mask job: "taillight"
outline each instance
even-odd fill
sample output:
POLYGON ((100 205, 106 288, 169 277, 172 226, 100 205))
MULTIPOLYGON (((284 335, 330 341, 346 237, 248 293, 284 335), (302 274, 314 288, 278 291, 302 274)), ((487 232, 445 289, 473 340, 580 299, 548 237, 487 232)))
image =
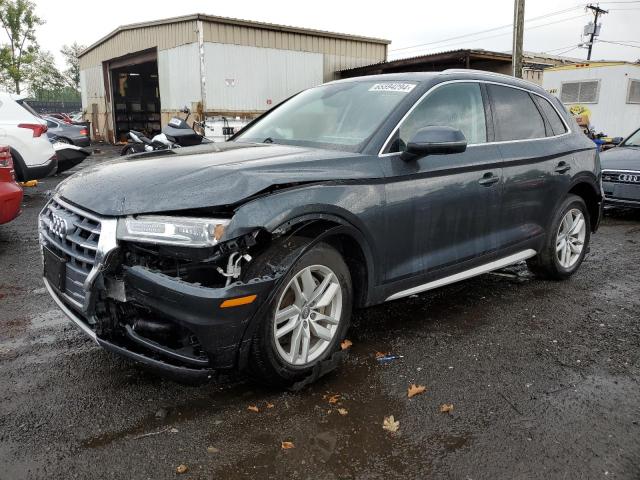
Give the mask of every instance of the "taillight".
POLYGON ((0 169, 7 169, 9 172, 10 178, 15 181, 15 175, 13 161, 10 150, 9 146, 0 146, 0 169))
POLYGON ((43 134, 46 133, 48 129, 47 125, 37 123, 35 124, 26 123, 22 123, 18 125, 19 128, 23 128, 30 129, 33 131, 33 137, 39 137, 43 134))
POLYGON ((86 128, 82 128, 80 131, 80 135, 88 136, 89 134, 88 129, 86 128))

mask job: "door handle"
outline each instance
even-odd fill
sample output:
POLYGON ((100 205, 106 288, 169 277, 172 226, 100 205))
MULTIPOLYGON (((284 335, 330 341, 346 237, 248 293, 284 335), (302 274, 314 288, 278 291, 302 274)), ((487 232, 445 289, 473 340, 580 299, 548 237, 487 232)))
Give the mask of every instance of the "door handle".
POLYGON ((480 184, 484 186, 490 186, 500 181, 500 177, 493 174, 493 172, 488 172, 483 175, 483 177, 477 182, 480 184))
POLYGON ((561 161, 557 166, 554 171, 557 173, 563 174, 567 172, 571 169, 571 166, 566 163, 567 162, 561 161))

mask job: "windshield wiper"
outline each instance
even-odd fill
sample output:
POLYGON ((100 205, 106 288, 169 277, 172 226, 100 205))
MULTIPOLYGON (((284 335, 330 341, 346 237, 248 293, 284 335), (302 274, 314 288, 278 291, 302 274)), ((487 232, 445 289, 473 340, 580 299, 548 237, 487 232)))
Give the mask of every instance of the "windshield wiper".
POLYGON ((267 143, 271 144, 275 142, 274 141, 271 137, 268 137, 264 139, 261 143, 267 143))

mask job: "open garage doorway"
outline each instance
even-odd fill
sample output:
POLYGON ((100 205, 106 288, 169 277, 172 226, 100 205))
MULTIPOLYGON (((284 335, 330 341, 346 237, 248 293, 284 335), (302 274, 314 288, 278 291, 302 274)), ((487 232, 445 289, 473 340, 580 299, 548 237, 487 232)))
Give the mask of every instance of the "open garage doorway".
POLYGON ((115 141, 126 141, 128 132, 133 129, 139 131, 150 137, 161 132, 161 109, 158 74, 157 57, 155 51, 112 61, 109 65, 112 91, 115 141))

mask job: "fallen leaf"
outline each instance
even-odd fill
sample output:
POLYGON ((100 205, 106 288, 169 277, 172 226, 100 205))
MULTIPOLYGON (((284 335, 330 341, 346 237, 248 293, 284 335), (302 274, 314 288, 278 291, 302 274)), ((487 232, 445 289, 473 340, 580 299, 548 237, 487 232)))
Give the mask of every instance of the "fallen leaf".
POLYGON ((419 395, 425 392, 426 391, 426 387, 422 385, 412 384, 408 387, 407 395, 409 399, 417 395, 419 395))
POLYGON ((386 417, 384 417, 383 424, 383 429, 393 433, 397 432, 399 428, 400 422, 395 420, 393 415, 386 417))
POLYGON ((328 401, 330 404, 334 404, 338 403, 340 399, 340 395, 339 394, 335 394, 328 397, 328 401))
POLYGON ((176 468, 176 472, 179 474, 182 474, 187 472, 188 471, 188 467, 186 465, 182 464, 181 464, 176 468))
POLYGON ((339 414, 343 416, 346 416, 348 414, 348 410, 344 408, 339 408, 338 411, 339 414))
POLYGON ((440 412, 443 413, 452 413, 454 409, 454 405, 452 404, 442 404, 440 407, 440 412))
POLYGON ((266 407, 267 408, 269 409, 274 408, 275 405, 272 403, 267 402, 266 407))
POLYGON ((375 353, 375 357, 376 359, 380 358, 385 357, 388 353, 376 351, 375 353))
POLYGON ((172 433, 177 433, 180 431, 176 428, 171 428, 170 431, 172 433))
POLYGON ((247 407, 247 410, 257 413, 259 412, 259 408, 258 407, 254 405, 251 405, 247 407))
POLYGON ((281 448, 284 449, 291 449, 295 448, 295 446, 293 442, 287 441, 282 441, 281 444, 281 448))
POLYGON ((210 453, 217 453, 220 451, 216 447, 210 446, 208 447, 207 448, 207 452, 210 453))
POLYGON ((341 342, 341 349, 344 350, 349 348, 353 345, 352 341, 346 339, 341 342))

